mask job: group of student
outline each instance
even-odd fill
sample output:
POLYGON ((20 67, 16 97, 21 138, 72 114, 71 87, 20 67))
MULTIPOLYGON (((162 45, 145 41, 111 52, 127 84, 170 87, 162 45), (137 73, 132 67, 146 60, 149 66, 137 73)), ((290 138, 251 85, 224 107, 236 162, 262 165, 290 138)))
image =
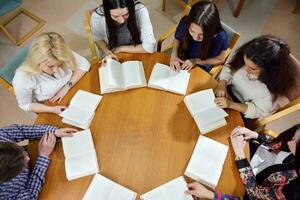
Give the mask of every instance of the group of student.
MULTIPOLYGON (((277 37, 264 35, 253 39, 246 43, 236 50, 235 54, 229 63, 225 64, 218 78, 218 85, 215 91, 216 98, 215 102, 219 107, 233 109, 241 112, 245 120, 265 117, 279 108, 279 99, 284 98, 295 85, 296 81, 296 68, 291 64, 289 47, 284 41, 277 37)), ((297 125, 280 134, 276 139, 257 133, 245 128, 238 127, 231 133, 231 141, 236 157, 236 162, 242 181, 246 189, 245 199, 299 199, 300 145, 300 125, 297 125), (259 165, 264 168, 259 174, 254 174, 244 154, 244 146, 246 141, 257 141, 259 145, 255 148, 251 157, 257 159, 256 155, 267 155, 268 161, 259 165), (279 152, 289 152, 283 155, 279 152)), ((70 49, 60 34, 49 32, 40 35, 32 41, 27 58, 16 71, 13 84, 17 101, 22 110, 38 113, 46 112, 60 114, 65 106, 46 106, 44 101, 59 102, 90 68, 90 64, 86 59, 70 49)), ((61 129, 51 126, 38 125, 32 126, 23 126, 13 125, 0 129, 0 199, 37 199, 43 183, 45 172, 49 163, 49 156, 55 145, 56 137, 70 136, 77 130, 67 128, 61 129), (39 148, 39 155, 32 173, 28 169, 28 154, 14 143, 24 139, 34 139, 42 137, 39 148)), ((91 26, 94 39, 103 57, 108 57, 118 60, 117 53, 123 52, 134 53, 154 53, 156 45, 152 26, 147 8, 140 1, 130 0, 103 0, 103 4, 98 7, 91 15, 91 26)), ((211 1, 200 1, 193 5, 188 15, 183 17, 178 24, 173 42, 170 64, 172 70, 189 70, 197 66, 209 72, 213 65, 224 64, 226 57, 225 51, 228 47, 228 41, 226 33, 222 27, 217 7, 211 1)), ((236 197, 216 192, 209 191, 199 183, 188 184, 189 193, 195 197, 213 199, 239 199, 236 197)))

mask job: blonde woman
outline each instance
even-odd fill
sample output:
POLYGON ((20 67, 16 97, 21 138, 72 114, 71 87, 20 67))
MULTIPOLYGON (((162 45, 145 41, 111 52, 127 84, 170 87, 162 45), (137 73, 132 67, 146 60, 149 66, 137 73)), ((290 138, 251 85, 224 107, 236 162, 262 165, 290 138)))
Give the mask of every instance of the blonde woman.
POLYGON ((20 108, 26 111, 39 113, 44 112, 48 112, 58 114, 66 107, 62 106, 50 106, 44 105, 44 101, 48 100, 51 102, 60 102, 74 84, 76 84, 90 67, 90 63, 83 57, 71 50, 67 45, 60 34, 52 32, 44 33, 37 37, 32 43, 27 57, 24 62, 17 70, 13 80, 13 84, 18 104, 19 104, 20 108))

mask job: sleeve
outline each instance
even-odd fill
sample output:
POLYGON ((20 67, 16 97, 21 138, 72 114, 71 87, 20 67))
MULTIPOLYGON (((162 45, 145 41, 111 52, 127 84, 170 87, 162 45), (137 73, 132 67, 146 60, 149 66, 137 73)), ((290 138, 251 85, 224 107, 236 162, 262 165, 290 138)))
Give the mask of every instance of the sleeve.
POLYGON ((214 195, 214 200, 242 200, 242 198, 232 195, 228 194, 226 194, 219 192, 215 192, 214 195))
POLYGON ((156 41, 154 35, 152 25, 147 8, 144 5, 142 8, 136 11, 138 16, 137 17, 138 24, 141 35, 141 40, 143 48, 149 53, 153 53, 155 50, 156 45, 156 41))
POLYGON ((73 51, 72 52, 74 56, 77 67, 83 71, 89 71, 90 67, 90 62, 84 57, 73 51))
POLYGON ((48 167, 50 161, 49 158, 43 156, 39 156, 36 161, 34 168, 31 174, 24 190, 19 191, 19 192, 16 199, 23 200, 37 200, 43 184, 44 184, 45 180, 45 174, 48 167))
POLYGON ((244 114, 245 118, 253 119, 258 118, 266 117, 267 116, 273 111, 272 107, 272 99, 271 95, 265 95, 267 96, 257 99, 253 99, 253 101, 249 102, 245 102, 246 106, 247 104, 247 109, 245 113, 244 114))
POLYGON ((16 73, 13 80, 13 85, 17 101, 20 108, 27 112, 29 111, 29 108, 31 104, 33 101, 33 92, 35 84, 36 84, 34 80, 23 72, 19 72, 21 71, 17 72, 16 73))
POLYGON ((213 57, 216 57, 220 55, 222 51, 223 51, 227 50, 228 46, 228 41, 227 36, 225 31, 221 31, 223 32, 218 33, 216 37, 213 42, 213 44, 211 48, 211 55, 209 56, 213 57))
POLYGON ((105 40, 107 43, 106 32, 106 26, 105 17, 98 14, 94 11, 91 16, 91 29, 93 36, 94 41, 96 41, 105 40))
POLYGON ((257 184, 256 179, 256 178, 249 163, 247 159, 237 160, 236 163, 237 167, 239 171, 241 180, 245 187, 247 193, 251 200, 252 199, 273 199, 276 195, 280 189, 280 187, 276 187, 276 185, 273 185, 265 186, 257 184))
POLYGON ((54 133, 57 128, 58 127, 47 125, 19 125, 15 124, 0 129, 0 141, 11 141, 18 142, 27 139, 31 140, 35 139, 40 138, 46 133, 51 132, 49 133, 54 133))
POLYGON ((176 39, 180 41, 183 39, 184 33, 186 27, 186 23, 184 17, 180 20, 180 21, 176 29, 175 35, 175 39, 176 39))
POLYGON ((229 83, 227 84, 231 84, 233 74, 232 73, 229 65, 227 64, 225 64, 218 78, 219 81, 224 80, 225 80, 229 83))
POLYGON ((271 142, 274 138, 272 136, 261 133, 258 133, 258 136, 257 141, 262 144, 263 143, 267 142, 271 142))

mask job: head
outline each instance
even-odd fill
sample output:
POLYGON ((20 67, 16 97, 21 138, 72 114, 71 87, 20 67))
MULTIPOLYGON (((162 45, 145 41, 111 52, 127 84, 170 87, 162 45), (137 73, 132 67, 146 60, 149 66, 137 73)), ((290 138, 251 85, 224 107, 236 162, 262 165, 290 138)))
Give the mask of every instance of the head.
POLYGON ((244 66, 248 74, 257 77, 261 81, 266 84, 269 90, 275 97, 278 95, 285 95, 289 88, 293 87, 295 83, 295 67, 291 64, 289 55, 290 51, 288 45, 282 40, 273 36, 264 35, 257 38, 255 38, 241 46, 237 51, 233 58, 230 62, 231 70, 236 71, 244 66))
POLYGON ((187 25, 185 30, 183 42, 180 44, 179 49, 182 52, 179 52, 179 56, 184 57, 184 52, 187 52, 191 40, 198 41, 203 43, 201 50, 201 52, 199 48, 199 57, 202 59, 206 59, 208 55, 212 41, 215 35, 223 30, 221 24, 218 10, 215 4, 211 2, 207 1, 200 1, 192 6, 188 16, 186 16, 184 20, 185 20, 187 25))
POLYGON ((33 74, 39 74, 43 72, 52 75, 56 73, 59 68, 65 68, 69 67, 73 70, 76 68, 75 61, 73 54, 71 50, 67 45, 60 34, 52 32, 47 33, 43 33, 33 40, 31 45, 29 51, 28 55, 25 61, 21 66, 19 70, 27 72, 33 74))
POLYGON ((29 161, 29 157, 25 154, 22 148, 16 144, 12 142, 0 142, 0 184, 9 180, 17 176, 23 169, 26 163, 29 161))
POLYGON ((102 5, 104 12, 105 17, 108 31, 109 48, 111 49, 116 47, 117 46, 117 42, 116 27, 128 21, 127 25, 132 37, 134 45, 135 44, 136 45, 140 43, 140 33, 137 27, 135 15, 135 5, 139 3, 139 2, 132 0, 103 0, 103 5, 102 5))

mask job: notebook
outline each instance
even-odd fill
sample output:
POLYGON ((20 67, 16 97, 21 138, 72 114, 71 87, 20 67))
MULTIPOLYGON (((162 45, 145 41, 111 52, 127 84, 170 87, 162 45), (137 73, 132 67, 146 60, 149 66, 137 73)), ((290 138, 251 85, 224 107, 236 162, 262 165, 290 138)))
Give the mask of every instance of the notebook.
POLYGON ((183 177, 184 176, 181 176, 152 190, 140 196, 141 199, 144 200, 193 200, 193 198, 191 195, 185 194, 185 190, 186 192, 188 190, 186 181, 185 180, 183 177))
POLYGON ((137 195, 136 193, 128 189, 123 186, 118 184, 99 174, 95 174, 95 175, 89 187, 82 200, 135 200, 137 195))
POLYGON ((181 70, 177 72, 173 70, 167 65, 162 64, 160 63, 155 64, 155 65, 153 69, 148 83, 148 87, 159 89, 175 93, 182 95, 185 95, 188 86, 190 75, 190 73, 186 70, 181 70))
POLYGON ((200 135, 197 142, 192 155, 189 162, 184 174, 189 177, 213 189, 217 186, 222 170, 228 150, 228 146, 211 139, 203 135, 200 135))
POLYGON ((91 133, 89 129, 87 129, 82 131, 74 133, 72 137, 61 137, 65 159, 65 166, 66 176, 68 180, 72 180, 99 172, 99 168, 97 159, 97 155, 95 150, 91 133))
POLYGON ((225 117, 229 115, 222 109, 217 106, 214 101, 215 98, 214 93, 212 89, 209 89, 201 91, 189 95, 184 97, 184 102, 195 121, 197 126, 202 134, 209 132, 226 125, 227 123, 225 119, 225 117))
POLYGON ((95 111, 100 102, 102 98, 102 96, 91 93, 86 91, 80 90, 78 90, 76 94, 75 94, 70 102, 70 103, 69 107, 59 114, 62 118, 63 116, 62 122, 68 124, 84 129, 90 128, 89 127, 93 118, 95 114, 95 111))
POLYGON ((138 61, 128 61, 121 63, 113 59, 107 59, 107 61, 104 65, 104 66, 99 69, 100 85, 101 90, 101 94, 109 93, 112 92, 128 90, 129 89, 143 87, 147 85, 143 66, 142 62, 138 61))

